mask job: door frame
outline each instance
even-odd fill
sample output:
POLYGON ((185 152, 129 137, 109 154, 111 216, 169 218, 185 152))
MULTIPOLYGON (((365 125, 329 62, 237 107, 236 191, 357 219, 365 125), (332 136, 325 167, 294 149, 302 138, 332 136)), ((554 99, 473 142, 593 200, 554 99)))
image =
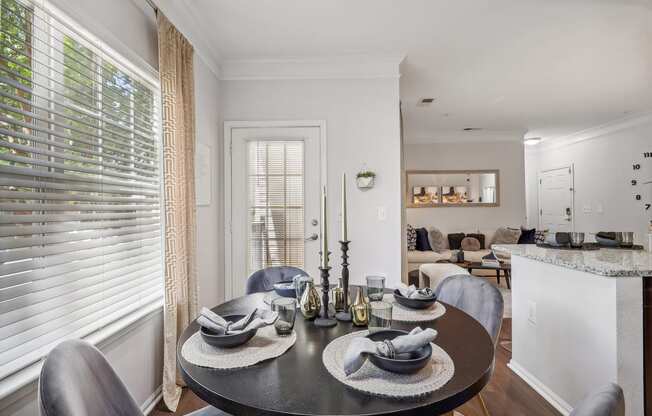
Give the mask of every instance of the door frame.
POLYGON ((574 174, 574 164, 570 163, 572 164, 559 166, 551 168, 543 169, 539 170, 537 174, 537 206, 538 210, 537 215, 537 228, 540 229, 542 228, 541 221, 541 189, 542 182, 541 178, 542 174, 548 172, 561 169, 569 169, 570 180, 571 206, 571 230, 575 232, 575 206, 574 199, 575 195, 574 174))
POLYGON ((232 202, 233 198, 232 189, 232 134, 235 129, 246 128, 281 128, 304 127, 314 127, 319 128, 320 154, 319 158, 320 170, 320 186, 327 186, 327 151, 326 120, 282 120, 280 121, 224 121, 224 128, 224 216, 224 259, 225 301, 232 299, 234 285, 232 271, 233 270, 232 257, 233 250, 232 243, 232 202))

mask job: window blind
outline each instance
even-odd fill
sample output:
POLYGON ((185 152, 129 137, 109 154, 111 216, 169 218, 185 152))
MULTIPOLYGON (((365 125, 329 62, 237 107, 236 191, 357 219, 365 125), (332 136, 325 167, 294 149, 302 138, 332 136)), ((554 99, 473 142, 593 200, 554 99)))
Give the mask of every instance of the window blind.
POLYGON ((31 3, 23 0, 0 0, 0 280, 0 380, 37 361, 63 339, 84 337, 136 311, 161 301, 163 295, 160 182, 161 161, 159 91, 156 81, 141 75, 110 50, 87 34, 46 2, 31 3))
POLYGON ((248 272, 252 273, 265 267, 286 265, 304 268, 304 143, 300 141, 257 140, 248 142, 247 170, 248 174, 248 242, 248 272))

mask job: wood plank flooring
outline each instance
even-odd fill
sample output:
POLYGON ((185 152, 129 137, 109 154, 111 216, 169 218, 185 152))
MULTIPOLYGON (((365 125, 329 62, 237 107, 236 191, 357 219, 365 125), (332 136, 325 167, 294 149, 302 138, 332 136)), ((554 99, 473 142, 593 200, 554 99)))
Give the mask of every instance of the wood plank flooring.
MULTIPOLYGON (((496 354, 496 366, 494 374, 490 382, 483 392, 483 396, 490 412, 491 416, 561 416, 558 412, 522 380, 513 373, 506 365, 511 357, 511 353, 499 345, 496 354)), ((207 405, 189 390, 185 390, 177 411, 173 413, 167 412, 160 403, 150 416, 179 416, 184 415, 207 405)), ((481 409, 474 403, 468 403, 456 410, 466 416, 483 416, 481 409)), ((511 340, 511 319, 505 319, 501 332, 501 340, 511 340)))

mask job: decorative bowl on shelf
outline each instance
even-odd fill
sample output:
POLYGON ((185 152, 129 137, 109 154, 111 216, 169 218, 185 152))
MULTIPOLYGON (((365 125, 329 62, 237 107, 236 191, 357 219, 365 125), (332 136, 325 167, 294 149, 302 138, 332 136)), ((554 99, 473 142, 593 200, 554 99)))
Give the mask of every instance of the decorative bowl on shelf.
MULTIPOLYGON (((253 329, 233 334, 219 334, 207 328, 201 327, 200 332, 202 339, 209 345, 219 348, 233 348, 244 344, 254 337, 258 329, 253 329)), ((232 322, 236 322, 245 317, 245 315, 229 315, 222 317, 226 320, 232 322)))
MULTIPOLYGON (((397 354, 395 358, 390 358, 382 356, 378 354, 369 354, 369 360, 379 368, 390 372, 404 374, 416 373, 427 365, 432 355, 432 347, 429 343, 413 352, 397 354)), ((389 329, 370 334, 366 337, 376 342, 387 340, 391 340, 399 336, 405 335, 409 332, 389 329)))
POLYGON ((435 303, 437 299, 434 293, 432 298, 424 299, 414 299, 408 298, 402 295, 398 289, 395 289, 393 296, 397 303, 405 307, 413 309, 425 309, 431 307, 435 303))

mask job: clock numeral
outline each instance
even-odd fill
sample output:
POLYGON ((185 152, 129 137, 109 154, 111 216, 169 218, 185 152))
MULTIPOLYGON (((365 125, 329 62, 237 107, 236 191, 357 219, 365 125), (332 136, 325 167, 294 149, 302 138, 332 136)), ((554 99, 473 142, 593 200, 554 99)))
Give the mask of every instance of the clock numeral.
POLYGON ((637 184, 637 180, 631 180, 631 184, 632 186, 636 186, 637 184))
POLYGON ((644 158, 652 158, 652 152, 644 152, 643 155, 644 158))
POLYGON ((639 201, 643 198, 642 197, 640 194, 637 194, 635 197, 636 200, 639 201))
POLYGON ((639 164, 633 164, 633 170, 639 170, 641 169, 641 165, 639 164))
POLYGON ((645 204, 645 208, 646 212, 647 210, 651 210, 650 209, 652 205, 652 204, 648 203, 645 204))

